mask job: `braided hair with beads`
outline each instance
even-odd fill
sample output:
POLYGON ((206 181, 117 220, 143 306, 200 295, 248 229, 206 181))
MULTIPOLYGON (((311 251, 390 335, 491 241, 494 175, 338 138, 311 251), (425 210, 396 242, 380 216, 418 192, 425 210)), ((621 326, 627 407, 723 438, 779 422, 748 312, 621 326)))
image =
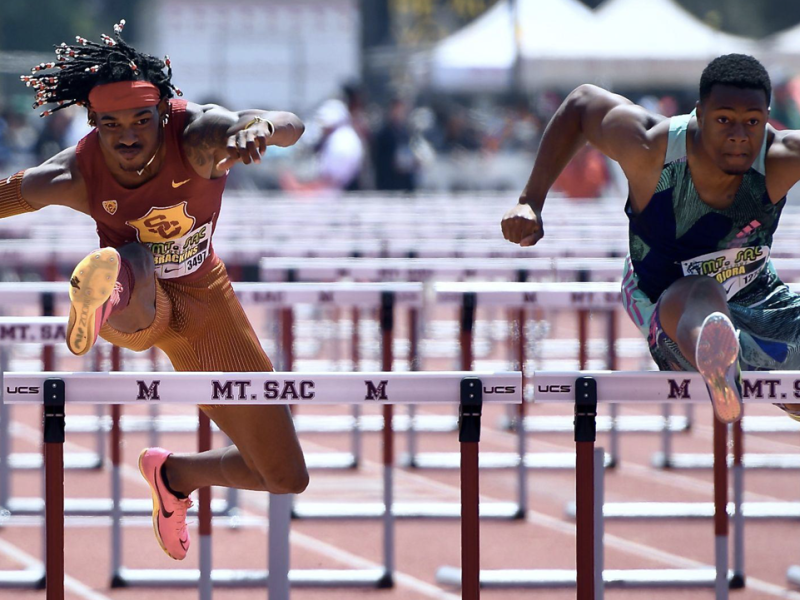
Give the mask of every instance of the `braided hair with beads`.
POLYGON ((102 43, 92 42, 79 36, 75 37, 77 45, 62 44, 55 47, 56 61, 37 65, 31 69, 32 74, 19 77, 26 85, 36 90, 36 100, 33 104, 34 109, 49 103, 57 105, 40 113, 40 117, 45 117, 56 111, 76 104, 88 107, 89 94, 96 85, 125 81, 146 81, 158 88, 161 98, 172 98, 174 93, 181 97, 182 92, 171 83, 172 71, 169 56, 162 60, 138 51, 123 40, 121 34, 126 20, 121 20, 114 28, 114 36, 101 35, 102 43))

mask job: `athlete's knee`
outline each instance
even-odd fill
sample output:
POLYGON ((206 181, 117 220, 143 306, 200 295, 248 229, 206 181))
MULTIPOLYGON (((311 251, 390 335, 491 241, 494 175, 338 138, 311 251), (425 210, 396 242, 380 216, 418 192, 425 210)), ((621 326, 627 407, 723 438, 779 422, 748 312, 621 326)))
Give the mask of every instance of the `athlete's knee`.
POLYGON ((727 301, 726 293, 723 286, 712 277, 695 275, 686 277, 686 288, 680 291, 686 295, 687 301, 727 301))
POLYGON ((284 466, 260 469, 259 472, 265 490, 271 493, 282 494, 298 494, 303 492, 307 487, 309 483, 309 477, 307 469, 303 466, 289 467, 284 466))

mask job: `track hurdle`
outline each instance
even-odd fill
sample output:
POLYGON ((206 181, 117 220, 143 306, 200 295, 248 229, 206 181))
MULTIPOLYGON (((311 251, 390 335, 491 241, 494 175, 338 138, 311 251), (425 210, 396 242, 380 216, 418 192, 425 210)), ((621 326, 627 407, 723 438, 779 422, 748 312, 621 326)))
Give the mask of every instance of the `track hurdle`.
MULTIPOLYGON (((618 309, 621 303, 619 284, 598 282, 588 283, 530 282, 480 282, 456 283, 442 282, 433 285, 437 305, 461 307, 461 315, 472 315, 467 319, 462 319, 462 348, 464 365, 472 363, 472 341, 470 333, 474 320, 475 307, 483 306, 521 309, 525 308, 572 309, 613 311, 618 309)), ((512 468, 522 465, 529 468, 550 469, 575 468, 574 456, 566 453, 530 453, 522 455, 497 453, 486 457, 483 467, 488 468, 512 468)), ((442 469, 457 468, 457 456, 436 454, 431 456, 420 455, 416 457, 417 466, 442 469)), ((612 448, 617 448, 613 426, 610 430, 612 448)), ((616 457, 609 456, 606 460, 607 467, 616 457)), ((586 339, 585 333, 580 345, 585 347, 586 339)), ((519 355, 515 358, 522 364, 523 357, 519 355)), ((524 430, 520 427, 519 433, 523 436, 524 430)))
MULTIPOLYGON (((460 439, 463 455, 462 496, 462 563, 464 599, 479 599, 478 449, 482 403, 517 403, 521 401, 521 378, 519 373, 450 372, 321 374, 253 373, 124 373, 5 373, 3 402, 44 406, 45 477, 46 483, 46 576, 48 600, 64 600, 64 572, 63 453, 65 413, 69 405, 78 403, 101 404, 181 403, 280 404, 300 402, 307 404, 339 404, 368 403, 380 405, 433 403, 458 404, 462 407, 460 439), (233 381, 246 392, 229 399, 225 392, 233 381), (286 399, 273 399, 269 389, 294 390, 286 399), (143 390, 156 390, 146 399, 143 390)), ((281 552, 270 552, 270 568, 264 579, 268 587, 270 600, 288 599, 290 585, 319 585, 319 571, 288 571, 288 527, 277 527, 285 538, 281 552)), ((206 575, 189 573, 191 579, 204 580, 207 587, 217 582, 213 571, 206 575)))
MULTIPOLYGON (((533 375, 536 387, 535 401, 545 403, 576 402, 576 417, 588 416, 594 421, 594 414, 577 403, 582 392, 596 398, 597 402, 635 403, 672 402, 681 404, 710 402, 702 377, 696 373, 583 371, 579 372, 553 372, 537 371, 533 375)), ((729 525, 727 491, 728 467, 726 459, 727 445, 727 431, 724 425, 717 423, 714 432, 715 473, 714 478, 714 534, 715 568, 689 569, 603 570, 602 575, 603 586, 607 588, 714 587, 717 600, 727 600, 730 588, 743 587, 744 583, 728 566, 728 537, 729 525)), ((597 573, 587 570, 588 559, 578 557, 577 571, 531 570, 504 570, 482 571, 480 577, 481 586, 487 588, 540 588, 577 586, 579 600, 593 600, 597 573)), ((593 548, 592 534, 594 527, 588 525, 588 514, 598 514, 598 495, 590 487, 595 478, 581 461, 576 474, 578 501, 592 498, 595 503, 593 512, 580 504, 577 510, 577 548, 593 548)), ((778 395, 784 399, 797 397, 800 372, 747 372, 742 375, 751 386, 768 379, 772 381, 778 395)), ((436 576, 440 583, 456 585, 458 569, 443 567, 436 576)), ((770 398, 747 397, 745 403, 771 403, 770 398)), ((594 554, 594 565, 602 564, 602 555, 594 554)), ((793 576, 798 572, 794 566, 788 573, 793 576)))

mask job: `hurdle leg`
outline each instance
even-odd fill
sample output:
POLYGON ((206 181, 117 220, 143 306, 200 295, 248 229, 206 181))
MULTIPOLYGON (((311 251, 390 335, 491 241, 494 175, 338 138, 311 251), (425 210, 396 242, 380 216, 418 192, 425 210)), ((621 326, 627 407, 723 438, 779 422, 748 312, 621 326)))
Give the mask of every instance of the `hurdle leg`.
MULTIPOLYGON (((160 434, 158 426, 159 407, 154 403, 149 405, 148 410, 148 414, 150 419, 148 443, 150 447, 156 447, 161 446, 159 442, 160 434)), ((151 365, 152 372, 158 372, 158 368, 157 349, 154 347, 149 350, 151 365)))
POLYGON ((528 476, 526 463, 527 447, 527 436, 524 424, 525 422, 526 410, 524 397, 525 379, 526 340, 525 331, 525 309, 520 307, 515 316, 518 332, 516 352, 518 367, 522 375, 522 385, 521 390, 523 394, 522 402, 516 407, 517 415, 517 424, 516 429, 519 460, 517 471, 517 495, 518 509, 517 518, 524 519, 526 514, 528 502, 528 476))
POLYGON ((478 600, 480 596, 480 549, 479 490, 479 460, 480 422, 482 410, 482 385, 480 379, 472 377, 466 377, 461 384, 460 424, 459 437, 461 453, 461 574, 462 600, 478 600))
POLYGON ((289 542, 292 501, 292 495, 286 494, 270 494, 269 499, 268 517, 269 521, 268 538, 268 563, 267 586, 269 600, 288 600, 290 596, 290 546, 289 542))
POLYGON ((111 517, 111 580, 110 587, 115 588, 125 586, 119 574, 122 567, 122 526, 121 521, 122 517, 121 498, 122 494, 121 471, 120 467, 122 459, 121 428, 121 405, 112 405, 110 409, 111 415, 111 428, 110 439, 112 468, 111 469, 111 496, 112 500, 111 517))
POLYGON ((727 425, 714 418, 714 511, 716 582, 715 581, 716 600, 727 600, 729 587, 728 578, 728 534, 729 522, 727 510, 728 482, 727 451, 727 425))
MULTIPOLYGON (((199 532, 200 536, 199 543, 199 600, 211 600, 213 592, 212 573, 212 526, 211 503, 211 486, 206 486, 198 489, 199 503, 199 532)), ((212 446, 211 439, 211 429, 210 418, 198 407, 198 452, 204 452, 210 450, 212 446)))
MULTIPOLYGON (((616 310, 608 310, 607 337, 607 364, 606 368, 611 371, 618 371, 618 363, 616 349, 618 314, 616 310)), ((610 456, 609 467, 615 467, 619 462, 619 442, 618 419, 619 405, 615 403, 609 405, 610 420, 609 429, 609 442, 610 456)))
MULTIPOLYGON (((360 405, 353 405, 352 409, 353 423, 353 427, 351 437, 351 452, 353 456, 353 468, 356 468, 360 463, 362 458, 362 454, 361 409, 360 405)), ((359 330, 360 322, 360 314, 359 307, 355 306, 352 309, 351 359, 352 365, 352 371, 360 371, 360 334, 359 330)))
MULTIPOLYGON (((418 357, 419 335, 419 313, 416 307, 409 308, 409 370, 414 371, 419 370, 418 357)), ((408 465, 412 467, 416 466, 417 442, 416 419, 416 405, 409 405, 408 410, 407 447, 408 447, 408 465)))
POLYGON ((594 475, 594 446, 596 437, 597 389, 596 381, 590 377, 579 377, 575 384, 575 431, 576 453, 576 562, 577 600, 595 600, 595 584, 597 576, 595 558, 595 538, 594 475))
POLYGON ((603 600, 605 584, 604 573, 604 518, 603 514, 604 496, 605 452, 603 448, 595 448, 593 453, 594 463, 594 545, 595 567, 595 600, 603 600))
POLYGON ((670 468, 672 465, 672 434, 670 426, 671 418, 671 406, 668 402, 662 405, 662 413, 664 424, 661 432, 662 452, 660 459, 660 464, 655 464, 654 466, 665 468, 670 468))
POLYGON ((45 569, 46 600, 64 600, 64 472, 63 451, 65 424, 65 386, 63 380, 47 379, 43 390, 44 400, 44 445, 46 554, 45 569))
POLYGON ((743 459, 744 451, 743 446, 744 442, 743 437, 742 419, 733 424, 733 478, 734 530, 733 534, 734 548, 734 561, 732 578, 730 584, 731 589, 745 588, 745 562, 744 533, 745 521, 743 511, 744 479, 744 470, 743 459))
MULTIPOLYGON (((10 495, 11 471, 8 463, 10 452, 10 406, 3 402, 0 405, 0 508, 4 509, 7 508, 10 495)), ((0 373, 0 385, 3 385, 3 373, 9 370, 8 351, 4 349, 0 349, 0 368, 3 370, 0 373)))
MULTIPOLYGON (((384 512, 383 516, 384 534, 384 562, 385 572, 378 584, 378 588, 391 588, 394 584, 393 579, 395 559, 395 519, 393 505, 394 432, 393 427, 393 406, 388 404, 383 407, 383 464, 384 486, 384 512)), ((394 293, 390 292, 383 292, 381 299, 380 320, 382 340, 382 371, 392 371, 393 364, 394 293)))
MULTIPOLYGON (((122 486, 121 480, 122 444, 121 417, 122 407, 118 405, 111 405, 111 432, 110 439, 112 463, 112 507, 111 516, 112 520, 111 543, 111 588, 124 587, 125 583, 121 577, 122 561, 122 510, 121 506, 122 486)), ((110 370, 115 371, 121 370, 121 361, 120 348, 112 345, 110 360, 110 370)))

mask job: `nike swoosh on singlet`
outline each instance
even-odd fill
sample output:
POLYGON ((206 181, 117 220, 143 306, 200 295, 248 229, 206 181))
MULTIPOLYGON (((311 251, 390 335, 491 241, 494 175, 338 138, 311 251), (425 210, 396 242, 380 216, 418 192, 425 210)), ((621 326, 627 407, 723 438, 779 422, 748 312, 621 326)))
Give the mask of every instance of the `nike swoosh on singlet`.
POLYGON ((187 180, 180 182, 176 183, 173 179, 172 183, 172 187, 174 188, 178 188, 186 183, 187 183, 192 179, 187 179, 187 180))
POLYGON ((158 496, 159 500, 160 508, 162 515, 166 518, 170 518, 175 513, 172 511, 167 511, 164 509, 164 505, 158 484, 157 476, 158 474, 156 467, 154 470, 154 480, 156 488, 156 492, 158 496))

